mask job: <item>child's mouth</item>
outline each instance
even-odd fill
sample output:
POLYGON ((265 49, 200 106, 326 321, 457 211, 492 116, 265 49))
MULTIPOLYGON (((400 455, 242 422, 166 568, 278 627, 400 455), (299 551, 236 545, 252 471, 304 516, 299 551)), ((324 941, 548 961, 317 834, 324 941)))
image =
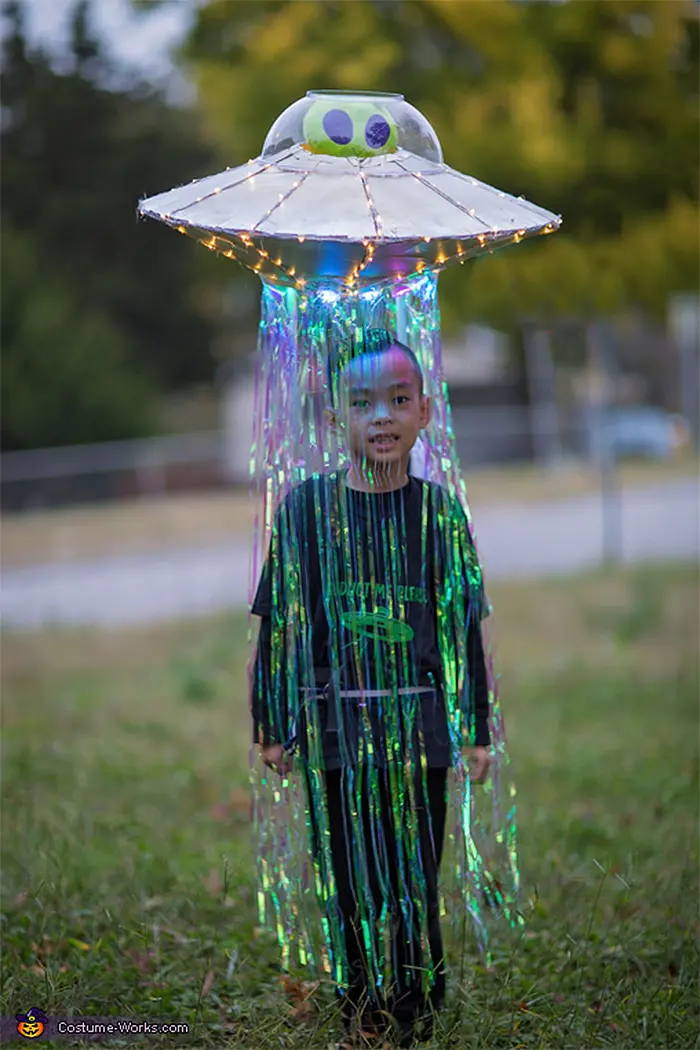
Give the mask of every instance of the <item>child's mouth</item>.
POLYGON ((379 435, 369 439, 372 445, 382 447, 393 446, 398 441, 398 437, 393 435, 379 435))

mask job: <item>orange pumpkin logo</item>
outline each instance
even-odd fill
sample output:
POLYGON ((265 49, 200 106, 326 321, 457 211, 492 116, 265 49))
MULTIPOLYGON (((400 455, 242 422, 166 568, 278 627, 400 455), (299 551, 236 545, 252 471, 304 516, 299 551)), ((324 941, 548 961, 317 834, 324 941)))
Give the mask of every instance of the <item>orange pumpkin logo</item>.
POLYGON ((48 1018, 43 1011, 37 1008, 32 1008, 25 1014, 20 1014, 16 1015, 18 1033, 22 1036, 29 1039, 34 1039, 40 1037, 45 1030, 48 1018))

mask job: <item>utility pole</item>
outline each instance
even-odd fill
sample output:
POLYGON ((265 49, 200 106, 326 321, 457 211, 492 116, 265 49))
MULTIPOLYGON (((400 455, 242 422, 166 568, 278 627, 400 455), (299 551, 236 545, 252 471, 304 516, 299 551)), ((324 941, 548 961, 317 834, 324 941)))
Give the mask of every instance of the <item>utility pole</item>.
POLYGON ((551 351, 551 333, 534 322, 526 322, 523 326, 524 345, 527 379, 529 390, 531 427, 535 460, 539 464, 550 468, 561 460, 562 453, 556 395, 556 374, 551 351))
POLYGON ((604 564, 615 564, 623 559, 623 532, 621 490, 615 450, 609 429, 610 410, 614 403, 614 383, 616 368, 612 331, 609 325, 602 322, 594 322, 588 325, 587 338, 591 377, 596 385, 589 406, 593 408, 592 419, 593 454, 601 474, 602 518, 602 559, 604 564))
POLYGON ((697 452, 700 447, 700 296, 693 293, 685 293, 672 296, 669 306, 669 330, 678 352, 680 365, 679 374, 681 413, 688 425, 693 447, 697 452))

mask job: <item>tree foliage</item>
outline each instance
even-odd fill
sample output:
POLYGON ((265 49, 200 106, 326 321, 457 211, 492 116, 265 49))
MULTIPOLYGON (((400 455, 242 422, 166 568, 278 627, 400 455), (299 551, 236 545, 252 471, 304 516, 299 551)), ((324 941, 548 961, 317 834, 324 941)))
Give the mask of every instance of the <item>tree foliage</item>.
POLYGON ((139 197, 191 179, 213 164, 212 153, 202 142, 194 114, 170 109, 158 95, 138 84, 119 91, 102 86, 111 72, 89 30, 86 3, 75 9, 69 71, 56 72, 46 55, 29 49, 24 36, 21 4, 12 2, 3 9, 10 27, 4 43, 2 155, 2 254, 3 306, 2 435, 5 449, 133 436, 149 432, 155 425, 155 394, 210 377, 212 325, 200 301, 210 270, 197 254, 178 251, 170 233, 151 222, 137 226, 135 212, 139 197))
MULTIPOLYGON (((154 428, 156 395, 210 379, 222 342, 218 324, 224 309, 230 314, 224 352, 249 343, 256 319, 257 279, 151 223, 136 224, 136 200, 257 155, 268 128, 284 108, 312 87, 401 91, 437 128, 448 164, 563 215, 562 232, 447 272, 440 281, 446 328, 481 319, 505 328, 528 316, 583 315, 635 307, 662 317, 670 294, 698 287, 698 7, 684 0, 570 0, 558 3, 487 0, 211 0, 201 7, 180 59, 197 87, 198 103, 192 110, 170 108, 156 91, 137 83, 115 89, 113 71, 90 31, 88 0, 76 0, 68 67, 56 71, 46 55, 27 48, 20 0, 12 0, 2 10, 10 25, 3 44, 1 166, 3 316, 2 437, 6 449, 132 436, 154 428)), ((133 0, 144 9, 159 0, 133 0)))
POLYGON ((433 122, 449 165, 564 215, 562 231, 543 242, 517 247, 473 265, 472 280, 465 282, 463 268, 442 278, 443 308, 449 323, 478 317, 504 325, 525 314, 548 316, 561 311, 582 315, 634 306, 662 315, 670 293, 698 286, 698 15, 696 5, 676 0, 583 0, 553 4, 543 2, 423 0, 259 0, 254 4, 212 0, 201 10, 183 55, 197 85, 206 125, 226 164, 236 164, 258 154, 267 129, 281 111, 310 87, 400 91, 433 122))

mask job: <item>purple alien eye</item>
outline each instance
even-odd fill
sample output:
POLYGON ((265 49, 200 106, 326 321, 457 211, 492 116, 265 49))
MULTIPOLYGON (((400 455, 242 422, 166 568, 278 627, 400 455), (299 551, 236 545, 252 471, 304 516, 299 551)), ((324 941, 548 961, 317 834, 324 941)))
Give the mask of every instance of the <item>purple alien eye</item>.
POLYGON ((323 129, 330 140, 339 145, 346 145, 352 140, 353 134, 353 123, 350 117, 344 110, 338 109, 334 109, 328 111, 323 118, 323 129))
POLYGON ((378 149, 384 146, 388 140, 390 135, 390 127, 386 119, 378 114, 373 114, 367 121, 365 128, 365 138, 368 146, 373 149, 378 149))

